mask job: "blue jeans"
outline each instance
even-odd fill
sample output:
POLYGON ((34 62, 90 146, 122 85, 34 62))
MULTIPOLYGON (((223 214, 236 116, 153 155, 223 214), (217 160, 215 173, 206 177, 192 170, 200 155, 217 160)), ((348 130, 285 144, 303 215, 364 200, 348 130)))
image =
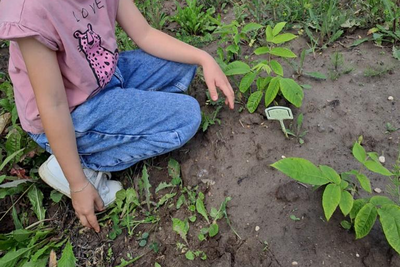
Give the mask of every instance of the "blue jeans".
MULTIPOLYGON (((201 121, 201 114, 199 104, 194 98, 182 93, 186 91, 196 73, 196 66, 172 62, 154 57, 140 50, 121 53, 118 63, 118 67, 112 79, 106 87, 75 109, 71 114, 75 131, 78 151, 83 167, 101 171, 117 171, 125 169, 142 160, 169 152, 182 146, 193 137, 197 131, 201 121)), ((45 134, 30 134, 33 139, 50 153, 52 152, 45 134)))

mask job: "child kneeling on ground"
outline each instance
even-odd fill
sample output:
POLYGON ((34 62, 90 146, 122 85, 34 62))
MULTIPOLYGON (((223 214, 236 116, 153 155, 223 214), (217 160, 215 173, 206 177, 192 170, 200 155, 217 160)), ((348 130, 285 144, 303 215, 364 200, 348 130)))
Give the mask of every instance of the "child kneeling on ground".
POLYGON ((197 65, 202 66, 206 83, 213 101, 218 99, 216 88, 220 89, 226 97, 225 103, 234 109, 234 94, 231 86, 218 65, 208 53, 186 44, 150 27, 132 0, 68 0, 62 1, 40 0, 0 0, 0 39, 11 39, 9 73, 13 83, 17 108, 22 127, 40 145, 53 155, 40 167, 39 174, 47 184, 71 198, 77 216, 82 224, 99 232, 100 228, 95 213, 115 201, 116 192, 122 189, 121 182, 109 180, 109 172, 123 170, 142 160, 177 149, 194 136, 202 119, 198 102, 184 93, 194 77, 197 65), (116 21, 142 50, 118 53, 115 32, 116 21))

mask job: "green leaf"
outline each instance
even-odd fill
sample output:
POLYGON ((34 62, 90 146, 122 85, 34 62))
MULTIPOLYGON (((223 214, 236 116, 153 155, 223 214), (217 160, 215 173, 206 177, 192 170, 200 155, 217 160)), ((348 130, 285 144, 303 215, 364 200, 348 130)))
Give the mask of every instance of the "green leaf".
POLYGON ((271 40, 272 40, 274 36, 273 34, 273 30, 271 26, 269 24, 266 29, 266 40, 267 42, 271 42, 271 40))
POLYGON ((353 147, 352 151, 353 155, 359 162, 364 164, 365 161, 367 156, 365 149, 357 142, 356 142, 353 147))
POLYGON ((393 48, 393 57, 398 60, 400 60, 400 49, 397 49, 394 45, 393 48))
POLYGON ((282 31, 286 24, 286 22, 279 22, 281 23, 277 23, 272 32, 272 33, 274 37, 276 36, 282 31))
POLYGON ((249 23, 244 26, 242 30, 242 33, 249 33, 247 32, 258 30, 263 27, 262 25, 255 23, 251 22, 253 23, 249 23))
POLYGON ((374 204, 376 206, 381 206, 390 204, 394 205, 395 204, 392 200, 387 197, 383 196, 375 196, 370 199, 370 203, 374 204))
POLYGON ((14 223, 15 229, 22 229, 24 228, 20 220, 19 219, 17 212, 14 206, 13 205, 12 212, 12 218, 14 223))
POLYGON ((59 203, 64 195, 61 193, 55 190, 52 190, 50 196, 51 200, 56 203, 59 203))
POLYGON ((173 226, 173 230, 180 235, 183 240, 187 243, 187 234, 189 230, 189 224, 187 219, 184 221, 179 220, 181 219, 176 218, 172 218, 173 226))
POLYGON ((195 258, 195 256, 193 252, 189 250, 190 251, 187 251, 185 255, 186 259, 190 260, 194 260, 195 258))
POLYGON ((161 207, 163 205, 169 200, 176 196, 177 193, 173 193, 169 194, 166 194, 161 198, 157 204, 157 207, 161 207))
POLYGON ((217 223, 215 222, 212 224, 211 225, 209 229, 209 233, 208 231, 210 237, 213 237, 217 235, 219 231, 219 227, 217 223))
POLYGON ((204 234, 200 233, 198 236, 199 241, 203 241, 207 239, 206 238, 204 234))
POLYGON ((27 195, 32 205, 32 208, 36 215, 39 221, 41 221, 45 219, 45 210, 43 206, 43 193, 35 186, 37 185, 33 185, 29 191, 27 195))
POLYGON ((179 163, 175 160, 171 158, 168 163, 168 170, 169 176, 173 178, 173 179, 180 178, 180 167, 179 163))
POLYGON ((163 267, 158 263, 156 261, 154 267, 163 267))
POLYGON ((341 225, 344 229, 349 230, 351 229, 352 225, 351 223, 346 220, 343 220, 341 223, 341 225))
POLYGON ((284 58, 296 58, 297 56, 290 50, 286 48, 277 47, 272 49, 269 52, 270 54, 284 58))
POLYGON ((270 66, 274 72, 278 75, 282 76, 284 75, 282 65, 278 62, 275 60, 271 60, 270 62, 270 66))
POLYGON ((380 162, 377 162, 373 160, 368 160, 364 162, 364 166, 371 171, 385 176, 391 176, 394 174, 388 170, 384 167, 382 165, 380 162))
POLYGON ((240 83, 239 90, 243 93, 245 93, 250 87, 253 83, 257 75, 257 73, 255 72, 249 72, 243 77, 240 83))
POLYGON ((290 214, 290 219, 294 221, 300 221, 301 219, 297 217, 295 216, 297 215, 292 214, 291 216, 290 214))
POLYGON ((140 239, 139 246, 141 247, 145 247, 147 244, 147 240, 143 239, 141 241, 140 239))
POLYGON ((349 214, 353 207, 354 200, 352 195, 347 191, 342 191, 341 196, 341 198, 339 206, 344 216, 346 216, 349 214))
POLYGON ((163 182, 161 183, 157 186, 157 187, 155 191, 155 193, 157 193, 162 190, 168 188, 174 187, 175 186, 170 183, 164 182, 163 182))
POLYGON ((257 91, 253 93, 252 93, 249 98, 247 104, 247 109, 248 109, 250 113, 254 113, 259 105, 263 96, 263 92, 261 91, 257 91))
POLYGON ((294 106, 299 107, 302 105, 302 101, 304 97, 304 93, 302 89, 293 79, 287 78, 284 78, 280 79, 280 85, 281 91, 283 95, 288 101, 294 105, 294 106))
POLYGON ((324 176, 329 180, 334 183, 338 185, 342 184, 341 183, 341 179, 338 173, 332 168, 328 166, 322 165, 319 166, 319 167, 324 176))
POLYGON ((286 34, 281 34, 274 37, 271 41, 272 43, 277 44, 282 44, 286 42, 290 41, 296 38, 297 38, 297 36, 293 34, 289 33, 284 33, 286 34))
POLYGON ((355 224, 354 224, 356 235, 356 239, 360 239, 366 236, 370 231, 375 223, 377 216, 377 211, 376 207, 372 204, 371 203, 367 203, 358 213, 355 219, 355 224))
POLYGON ((152 210, 150 208, 150 201, 151 193, 150 191, 151 185, 149 181, 149 177, 146 166, 145 164, 143 167, 142 173, 142 177, 141 180, 143 185, 144 195, 145 193, 145 198, 148 210, 148 211, 152 210))
POLYGON ((224 71, 227 76, 237 75, 246 74, 251 71, 250 66, 247 64, 241 61, 235 61, 227 65, 227 66, 224 71))
POLYGON ((286 158, 274 163, 271 166, 277 169, 288 176, 300 182, 313 185, 324 185, 330 182, 322 173, 319 168, 309 161, 305 159, 301 158, 286 158))
POLYGON ((22 248, 15 251, 11 251, 6 253, 1 259, 0 257, 0 266, 3 267, 15 267, 17 262, 19 261, 22 256, 33 248, 34 247, 29 247, 31 248, 22 248))
POLYGON ((363 174, 358 173, 356 176, 356 177, 360 184, 362 188, 366 191, 370 193, 372 193, 372 191, 370 181, 367 177, 363 174))
POLYGON ((318 72, 305 72, 304 75, 315 79, 322 80, 326 80, 327 78, 327 76, 322 73, 318 72))
POLYGON ((177 203, 176 204, 176 209, 180 209, 181 206, 185 203, 186 199, 184 195, 181 195, 178 199, 177 203))
POLYGON ((269 53, 272 50, 268 47, 261 47, 257 48, 254 52, 255 55, 261 55, 269 53))
POLYGON ((364 38, 362 39, 358 39, 353 42, 350 46, 351 47, 355 47, 365 42, 369 41, 369 38, 364 38))
POLYGON ((276 97, 279 91, 280 87, 280 78, 278 77, 274 77, 269 84, 268 88, 265 95, 265 107, 268 107, 273 101, 276 97))
POLYGON ((358 213, 368 202, 366 199, 358 199, 354 201, 352 209, 350 213, 350 217, 352 220, 355 219, 358 213))
POLYGON ((349 183, 343 180, 342 179, 340 186, 342 190, 348 189, 347 188, 349 184, 349 183))
POLYGON ((24 148, 22 149, 21 149, 17 151, 16 151, 10 155, 1 163, 0 167, 0 171, 2 171, 5 166, 19 154, 22 152, 23 152, 24 148))
POLYGON ((271 81, 272 81, 273 77, 269 76, 270 77, 262 78, 264 77, 259 77, 257 80, 257 89, 260 91, 265 91, 267 86, 268 86, 271 81))
POLYGON ((204 195, 201 191, 196 201, 196 209, 198 213, 202 215, 209 225, 210 222, 208 216, 207 211, 204 204, 203 199, 204 201, 204 195))
POLYGON ((341 200, 341 191, 342 193, 340 186, 339 186, 335 184, 330 184, 328 185, 327 185, 324 191, 323 196, 322 203, 326 219, 329 221, 329 220, 338 206, 341 200))
POLYGON ((69 240, 63 250, 62 255, 59 261, 58 262, 58 267, 75 267, 76 265, 76 261, 77 261, 74 255, 72 246, 70 242, 69 240))
POLYGON ((388 242, 393 248, 396 252, 400 254, 400 207, 396 205, 385 205, 380 209, 378 211, 380 218, 380 222, 381 222, 384 233, 388 242))

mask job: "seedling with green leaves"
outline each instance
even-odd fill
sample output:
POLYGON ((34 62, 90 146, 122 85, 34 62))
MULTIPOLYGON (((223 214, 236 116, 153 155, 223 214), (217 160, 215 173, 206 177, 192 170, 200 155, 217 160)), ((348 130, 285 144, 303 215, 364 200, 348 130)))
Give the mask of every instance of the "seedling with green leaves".
POLYGON ((300 145, 304 144, 304 137, 308 132, 309 131, 305 130, 302 129, 304 116, 301 112, 297 118, 297 119, 295 124, 292 123, 290 129, 287 130, 288 135, 290 135, 296 138, 298 141, 300 145))
POLYGON ((282 66, 275 58, 295 58, 297 57, 290 49, 278 46, 297 38, 296 35, 289 33, 281 33, 286 24, 285 21, 277 24, 273 29, 270 25, 266 27, 266 38, 267 46, 257 48, 254 52, 257 55, 266 55, 267 59, 263 59, 254 63, 252 67, 241 61, 236 61, 229 64, 223 69, 227 76, 240 75, 244 75, 240 82, 239 89, 242 94, 247 93, 250 89, 250 95, 247 102, 247 108, 251 114, 257 109, 265 93, 265 106, 268 107, 274 100, 279 93, 292 104, 297 107, 301 107, 304 94, 303 90, 297 82, 290 78, 284 78, 284 71, 282 66), (251 87, 256 80, 257 90, 253 91, 251 87))
POLYGON ((344 59, 344 57, 342 53, 335 51, 331 56, 331 62, 332 68, 331 68, 329 73, 331 81, 332 80, 336 80, 341 76, 344 74, 348 74, 353 71, 353 68, 351 67, 346 67, 344 68, 342 67, 347 65, 344 59))
POLYGON ((361 170, 353 170, 339 174, 329 166, 321 165, 318 167, 309 161, 301 158, 285 158, 271 165, 288 176, 302 183, 309 184, 317 187, 326 186, 323 193, 322 204, 326 219, 329 221, 336 209, 339 207, 344 216, 349 216, 350 221, 342 222, 342 226, 349 229, 351 225, 354 227, 357 239, 362 238, 369 234, 378 217, 388 242, 398 254, 400 251, 400 219, 400 194, 392 195, 398 199, 393 200, 385 196, 374 196, 367 198, 353 199, 357 191, 356 181, 364 191, 371 194, 372 192, 370 181, 362 171, 366 169, 374 173, 390 178, 394 181, 393 188, 399 190, 400 167, 396 165, 393 171, 390 171, 381 164, 378 154, 374 152, 368 152, 361 146, 362 138, 354 144, 352 152, 355 159, 361 163, 361 170))
POLYGON ((219 43, 221 44, 225 44, 226 48, 219 47, 217 50, 218 57, 217 60, 223 68, 232 60, 237 60, 241 59, 242 51, 242 45, 245 44, 252 47, 256 41, 259 33, 259 30, 263 28, 263 26, 259 24, 255 23, 249 23, 242 26, 235 20, 228 24, 224 24, 218 27, 214 34, 218 34, 221 40, 219 43))
POLYGON ((203 35, 213 32, 219 24, 219 19, 215 19, 212 17, 215 12, 215 8, 209 8, 204 13, 204 6, 197 3, 197 0, 186 0, 186 5, 188 6, 182 8, 179 3, 175 1, 177 7, 177 11, 175 16, 170 19, 176 22, 181 26, 181 30, 188 35, 203 35))

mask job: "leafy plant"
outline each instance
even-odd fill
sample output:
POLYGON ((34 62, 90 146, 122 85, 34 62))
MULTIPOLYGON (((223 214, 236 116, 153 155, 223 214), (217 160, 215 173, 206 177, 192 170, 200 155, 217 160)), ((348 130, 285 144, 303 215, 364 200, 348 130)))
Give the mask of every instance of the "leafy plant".
POLYGON ((399 182, 400 176, 398 164, 392 172, 387 169, 380 163, 378 154, 374 152, 366 152, 361 145, 362 137, 354 145, 352 151, 356 160, 360 162, 362 166, 360 170, 353 170, 339 174, 329 166, 321 165, 318 167, 309 161, 301 158, 289 158, 283 159, 271 165, 290 177, 300 182, 317 186, 325 186, 322 199, 322 204, 326 219, 329 221, 338 206, 343 215, 349 217, 350 222, 344 223, 345 226, 351 223, 354 227, 357 239, 363 238, 370 232, 378 217, 381 224, 388 243, 400 254, 400 234, 398 230, 400 227, 400 205, 386 196, 375 196, 368 198, 353 199, 359 187, 368 193, 372 193, 370 181, 363 172, 364 168, 374 173, 387 177, 391 177, 395 188, 399 189, 399 182), (356 186, 355 179, 360 186, 356 186))
POLYGON ((202 5, 198 5, 196 0, 186 0, 187 7, 182 8, 178 2, 176 2, 177 10, 176 15, 171 18, 172 20, 176 22, 181 26, 181 30, 190 35, 203 35, 210 32, 214 31, 219 23, 219 21, 211 16, 215 13, 215 8, 209 8, 207 11, 203 12, 204 6, 202 5))
POLYGON ((151 25, 155 28, 159 30, 162 30, 169 19, 169 16, 164 12, 163 7, 163 0, 144 0, 146 1, 141 1, 137 2, 137 6, 141 11, 143 15, 147 18, 150 24, 151 25))
MULTIPOLYGON (((60 249, 68 239, 62 239, 62 236, 56 236, 54 229, 41 226, 33 229, 19 229, 7 234, 0 234, 0 251, 6 254, 0 258, 0 266, 8 267, 15 266, 28 266, 43 267, 47 266, 48 259, 51 251, 60 249)), ((60 260, 60 266, 69 266, 67 265, 62 265, 63 260, 68 259, 70 260, 74 258, 69 242, 68 242, 63 252, 63 255, 60 260)), ((73 261, 71 261, 72 265, 73 261)))
POLYGON ((307 130, 303 130, 302 128, 304 115, 302 113, 297 117, 296 124, 291 124, 291 128, 286 130, 288 134, 296 138, 298 141, 300 145, 304 144, 304 137, 308 132, 307 130))
POLYGON ((299 84, 292 79, 288 78, 284 78, 284 71, 282 66, 275 58, 293 58, 297 57, 290 49, 277 46, 297 38, 296 35, 289 33, 280 34, 286 24, 285 21, 277 24, 274 28, 267 26, 266 31, 266 38, 267 46, 257 48, 254 52, 257 55, 267 55, 267 59, 254 63, 252 67, 241 61, 236 61, 224 66, 224 71, 227 76, 238 75, 244 75, 240 83, 239 89, 241 93, 247 93, 256 80, 257 90, 250 93, 247 103, 247 108, 251 114, 257 109, 265 93, 265 106, 268 107, 274 100, 279 93, 292 104, 297 107, 301 106, 304 95, 303 91, 299 84))
POLYGON ((332 67, 330 70, 330 76, 331 80, 337 80, 341 75, 350 73, 353 69, 352 67, 348 67, 343 69, 342 66, 348 65, 345 62, 343 54, 340 53, 336 51, 331 56, 331 63, 332 67))
POLYGON ((336 40, 341 37, 344 32, 342 29, 342 25, 347 21, 349 16, 348 11, 342 10, 339 9, 339 4, 338 0, 330 0, 328 1, 321 1, 316 5, 314 3, 314 7, 309 9, 309 18, 306 24, 306 33, 312 42, 316 43, 320 47, 325 47, 336 40), (310 28, 316 31, 316 35, 308 29, 310 28))
POLYGON ((259 24, 255 23, 251 23, 245 24, 243 27, 235 20, 228 24, 224 24, 220 25, 214 33, 215 34, 219 35, 220 40, 219 44, 225 44, 226 48, 219 47, 217 50, 219 64, 227 64, 233 60, 237 60, 241 58, 242 52, 242 44, 246 44, 251 47, 252 47, 258 36, 258 32, 263 26, 259 24))

